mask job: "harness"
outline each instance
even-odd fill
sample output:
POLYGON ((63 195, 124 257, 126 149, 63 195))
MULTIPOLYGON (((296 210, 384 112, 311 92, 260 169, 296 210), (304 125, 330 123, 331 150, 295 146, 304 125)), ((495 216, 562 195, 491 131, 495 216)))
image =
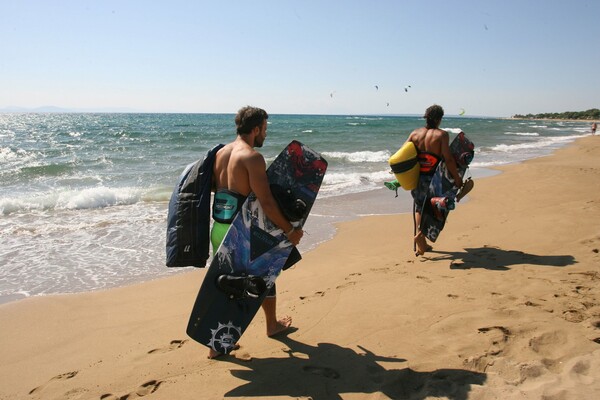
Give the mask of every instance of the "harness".
POLYGON ((247 196, 244 196, 236 192, 225 189, 220 189, 215 193, 212 211, 213 217, 214 220, 221 223, 230 224, 233 220, 240 209, 247 196))
POLYGON ((417 153, 417 159, 420 165, 420 173, 426 175, 432 175, 435 171, 437 167, 441 160, 441 158, 436 154, 425 151, 417 153))

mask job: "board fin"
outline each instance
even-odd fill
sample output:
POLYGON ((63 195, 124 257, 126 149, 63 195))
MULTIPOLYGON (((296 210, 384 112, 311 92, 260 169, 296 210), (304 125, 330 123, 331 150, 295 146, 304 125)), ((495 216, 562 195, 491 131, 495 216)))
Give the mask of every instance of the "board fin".
POLYGON ((470 178, 468 178, 463 184, 456 197, 456 201, 458 202, 467 194, 473 189, 474 185, 474 181, 470 178))

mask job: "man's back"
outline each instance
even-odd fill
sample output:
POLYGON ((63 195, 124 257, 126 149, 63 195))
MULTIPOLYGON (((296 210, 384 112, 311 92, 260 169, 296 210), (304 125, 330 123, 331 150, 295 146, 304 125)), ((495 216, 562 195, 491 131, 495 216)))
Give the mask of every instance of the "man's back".
POLYGON ((408 140, 413 142, 418 150, 418 151, 431 153, 441 157, 444 152, 443 144, 444 142, 448 143, 448 133, 440 129, 430 129, 423 127, 415 130, 409 136, 408 140))
POLYGON ((249 194, 252 190, 250 183, 249 168, 252 163, 260 162, 263 156, 243 141, 236 140, 222 148, 217 154, 214 168, 215 176, 215 188, 220 190, 224 188, 245 196, 249 194))

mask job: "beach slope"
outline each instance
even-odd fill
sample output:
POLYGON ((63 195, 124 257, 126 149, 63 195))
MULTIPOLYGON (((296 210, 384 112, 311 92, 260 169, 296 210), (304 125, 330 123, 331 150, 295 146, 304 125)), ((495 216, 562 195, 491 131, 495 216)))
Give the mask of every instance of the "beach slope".
POLYGON ((278 310, 293 316, 295 328, 285 336, 266 338, 263 315, 259 313, 242 339, 241 348, 230 355, 213 361, 206 358, 207 348, 188 339, 184 333, 188 317, 205 271, 201 270, 141 284, 94 293, 32 298, 0 306, 0 399, 208 399, 229 397, 268 398, 418 399, 437 398, 464 399, 576 399, 600 397, 600 138, 589 136, 552 155, 501 168, 504 173, 477 181, 474 191, 450 215, 447 226, 431 252, 417 259, 412 252, 412 215, 372 216, 341 224, 335 238, 305 255, 303 261, 279 277, 278 310))

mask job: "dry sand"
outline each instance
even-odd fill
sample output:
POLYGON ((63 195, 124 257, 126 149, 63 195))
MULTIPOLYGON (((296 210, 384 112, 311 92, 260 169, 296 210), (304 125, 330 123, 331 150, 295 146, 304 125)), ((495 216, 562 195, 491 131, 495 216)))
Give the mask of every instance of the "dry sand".
POLYGON ((204 269, 142 284, 95 293, 32 298, 0 306, 0 399, 216 399, 225 397, 343 399, 600 399, 600 137, 586 137, 553 155, 502 168, 503 174, 478 180, 472 194, 450 216, 447 227, 435 245, 435 251, 417 259, 412 253, 412 215, 369 217, 341 224, 335 238, 305 255, 304 260, 279 278, 278 310, 293 316, 295 329, 278 339, 267 339, 261 311, 241 339, 242 349, 218 360, 207 360, 207 348, 188 339, 184 333, 189 313, 204 274, 204 269))

